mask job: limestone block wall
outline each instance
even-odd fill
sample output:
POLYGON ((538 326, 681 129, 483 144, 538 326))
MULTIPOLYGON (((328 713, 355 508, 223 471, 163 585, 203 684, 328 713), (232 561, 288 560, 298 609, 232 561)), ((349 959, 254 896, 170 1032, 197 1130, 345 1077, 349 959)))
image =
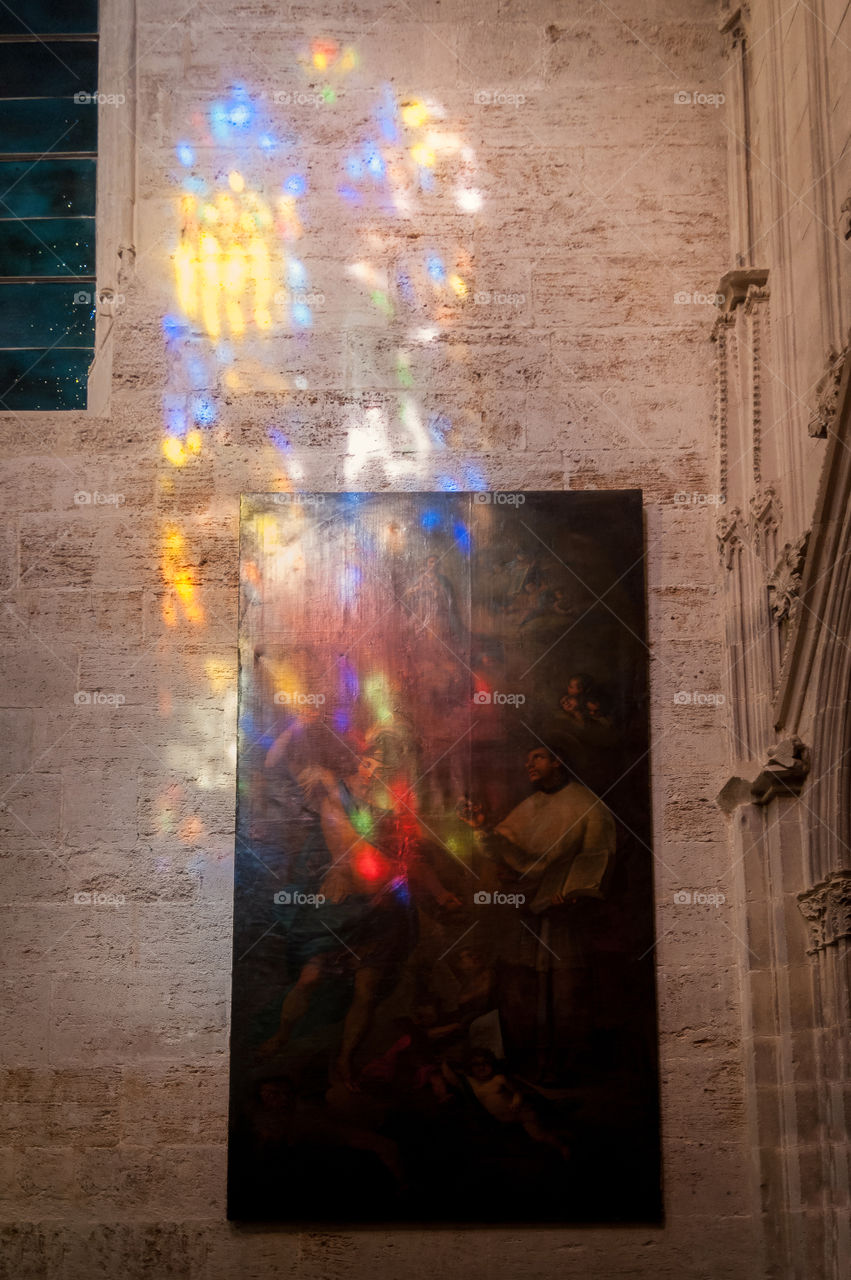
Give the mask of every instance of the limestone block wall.
POLYGON ((4 932, 2 1170, 7 1241, 0 1273, 18 1280, 361 1276, 655 1276, 744 1280, 762 1273, 744 1117, 740 1008, 724 820, 712 802, 724 777, 724 705, 676 701, 675 694, 720 693, 721 643, 713 496, 711 298, 727 260, 724 56, 714 3, 671 1, 374 0, 280 5, 269 0, 137 1, 135 35, 123 62, 102 68, 102 89, 128 99, 105 124, 107 172, 129 174, 133 235, 123 235, 115 319, 102 321, 103 361, 112 360, 109 406, 91 413, 2 414, 3 492, 2 902, 4 932), (228 1005, 235 747, 238 498, 245 490, 389 488, 643 488, 646 502, 666 1226, 650 1229, 302 1232, 239 1231, 224 1221, 228 1005), (226 254, 230 224, 246 216, 255 228, 249 258, 226 254), (721 907, 675 904, 679 889, 727 892, 721 907))

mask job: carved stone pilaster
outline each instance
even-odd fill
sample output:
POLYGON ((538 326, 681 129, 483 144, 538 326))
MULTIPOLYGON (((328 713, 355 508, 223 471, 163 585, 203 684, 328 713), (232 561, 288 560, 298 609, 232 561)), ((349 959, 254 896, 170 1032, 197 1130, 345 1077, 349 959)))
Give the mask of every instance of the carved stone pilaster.
POLYGON ((750 498, 750 526, 752 533, 754 550, 763 558, 763 562, 773 567, 776 560, 776 539, 782 515, 782 505, 773 486, 769 485, 763 490, 757 492, 750 498))
POLYGON ((718 550, 722 565, 727 569, 732 569, 736 553, 745 543, 748 524, 744 521, 741 509, 735 508, 727 515, 719 517, 716 526, 716 533, 718 550))
POLYGON ((839 387, 848 351, 847 344, 839 353, 833 347, 828 351, 826 369, 816 385, 815 392, 816 403, 808 422, 808 432, 811 437, 824 439, 833 427, 838 403, 839 387))
POLYGON ((786 543, 775 567, 768 579, 769 606, 775 622, 792 621, 798 609, 801 584, 810 531, 806 530, 794 543, 786 543))
POLYGON ((798 895, 799 907, 809 927, 811 945, 808 949, 809 954, 814 954, 828 946, 851 936, 851 869, 843 869, 829 873, 825 880, 798 895))
POLYGON ((809 770, 810 753, 799 738, 793 736, 780 742, 768 752, 766 764, 751 785, 751 799, 754 804, 765 805, 776 797, 797 797, 800 793, 809 770))

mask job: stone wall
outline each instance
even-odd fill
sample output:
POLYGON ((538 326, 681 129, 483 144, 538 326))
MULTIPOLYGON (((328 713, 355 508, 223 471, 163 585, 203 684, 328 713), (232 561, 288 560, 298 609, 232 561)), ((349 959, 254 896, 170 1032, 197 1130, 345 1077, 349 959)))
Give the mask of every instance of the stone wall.
MULTIPOLYGON (((115 231, 117 315, 99 322, 112 393, 103 413, 4 415, 4 558, 3 909, 8 967, 4 981, 2 1164, 9 1232, 3 1273, 17 1280, 128 1280, 133 1277, 401 1276, 753 1277, 762 1273, 746 1134, 737 958, 723 817, 712 802, 724 776, 724 706, 678 704, 677 692, 719 693, 722 637, 714 538, 712 298, 727 260, 724 49, 714 4, 670 0, 402 3, 274 4, 271 0, 139 1, 135 47, 102 77, 102 89, 129 99, 106 124, 102 175, 132 174, 133 236, 115 231), (239 493, 285 488, 644 488, 647 536, 666 1225, 657 1229, 303 1232, 240 1231, 224 1222, 228 999, 234 787, 237 537, 239 493), (256 273, 274 280, 268 306, 237 264, 224 284, 243 309, 231 315, 202 291, 192 323, 178 305, 176 261, 186 299, 201 283, 197 268, 179 258, 180 233, 203 259, 198 208, 226 175, 236 206, 259 221, 256 273), (676 905, 679 889, 727 892, 723 907, 676 905), (261 205, 282 199, 276 235, 264 231, 261 205), (112 894, 119 902, 75 903, 78 893, 112 894)), ((102 176, 102 218, 123 197, 102 176)))

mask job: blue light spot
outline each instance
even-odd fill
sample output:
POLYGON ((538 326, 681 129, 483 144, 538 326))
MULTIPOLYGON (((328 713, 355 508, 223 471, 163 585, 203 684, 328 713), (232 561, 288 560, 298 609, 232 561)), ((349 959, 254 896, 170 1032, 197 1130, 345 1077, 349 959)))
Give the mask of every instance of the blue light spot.
POLYGON ((339 733, 346 733, 350 729, 351 723, 351 715, 346 709, 337 709, 334 713, 332 717, 335 729, 339 733))
POLYGON ((292 448, 291 442, 278 428, 270 427, 267 433, 269 437, 279 450, 285 453, 289 453, 292 448))
POLYGON ((307 274, 303 264, 299 261, 295 259, 291 259, 287 266, 287 279, 291 288, 301 288, 306 286, 307 282, 307 274))
POLYGON ((296 303, 292 309, 292 316, 295 323, 301 327, 311 327, 312 323, 312 315, 309 307, 302 303, 296 303))
POLYGON ((306 190, 307 185, 306 180, 302 174, 294 174, 288 177, 284 185, 284 189, 289 195, 299 196, 303 195, 306 190))
POLYGON ((210 110, 210 119, 211 131, 215 139, 220 142, 227 141, 229 133, 228 122, 228 113, 226 107, 221 102, 213 104, 210 110))
POLYGON ((209 398, 203 397, 197 397, 193 400, 192 407, 193 416, 196 423, 201 426, 210 426, 216 421, 217 415, 217 411, 215 405, 209 398))
POLYGON ((457 544, 465 554, 469 555, 471 548, 471 536, 469 530, 462 520, 457 520, 454 524, 453 529, 453 533, 457 544))
POLYGON ((384 177, 384 162, 378 150, 371 146, 364 148, 364 155, 367 168, 371 175, 378 178, 384 177))
POLYGON ((207 182, 202 178, 191 174, 184 179, 184 189, 192 194, 205 195, 209 189, 207 182))
POLYGON ((443 491, 454 492, 459 491, 459 485, 452 477, 442 476, 438 478, 438 488, 443 491))
POLYGON ((244 103, 232 104, 229 110, 227 116, 229 123, 238 128, 244 128, 251 122, 252 114, 250 107, 244 103))
POLYGON ((465 468, 465 477, 468 489, 473 492, 482 492, 486 491, 488 487, 483 474, 479 469, 468 463, 465 468))
POLYGON ((399 132, 396 121, 397 117, 397 109, 395 96, 390 86, 384 86, 383 101, 376 114, 383 136, 387 141, 394 142, 399 139, 399 132))
POLYGON ((435 255, 430 255, 427 260, 426 267, 429 277, 437 282, 441 283, 445 281, 446 277, 446 270, 440 258, 435 255))
POLYGON ((277 144, 274 138, 271 135, 263 133, 258 139, 258 146, 265 151, 270 151, 274 149, 277 144))
POLYGON ((177 146, 176 151, 179 162, 186 167, 191 167, 195 161, 195 156, 192 147, 187 144, 181 144, 177 146))
POLYGON ((358 696, 360 689, 359 679, 356 671, 354 667, 344 654, 339 658, 340 676, 340 687, 346 697, 353 700, 358 696))
POLYGON ((168 434, 175 437, 181 438, 185 435, 187 427, 186 412, 182 406, 172 405, 167 408, 166 413, 166 419, 168 434))
POLYGON ((355 155, 351 155, 347 158, 346 165, 346 170, 350 177, 357 179, 361 177, 363 172, 363 164, 360 158, 355 155))
POLYGON ((338 188, 338 194, 350 204, 361 204, 361 194, 347 184, 345 184, 338 188))
POLYGON ((180 337, 185 336, 188 332, 188 325, 178 317, 171 315, 167 315, 163 317, 162 325, 167 341, 173 341, 180 337))
POLYGON ((440 526, 442 519, 441 514, 437 511, 433 509, 428 509, 422 513, 421 521, 422 527, 427 530, 432 530, 440 526))

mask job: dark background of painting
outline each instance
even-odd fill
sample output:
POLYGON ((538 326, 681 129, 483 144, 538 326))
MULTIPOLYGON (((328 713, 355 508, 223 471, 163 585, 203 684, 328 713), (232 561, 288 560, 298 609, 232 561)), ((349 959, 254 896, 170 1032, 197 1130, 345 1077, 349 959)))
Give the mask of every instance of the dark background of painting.
MULTIPOLYGON (((640 491, 506 495, 431 494, 267 495, 243 500, 239 783, 236 858, 228 1214, 237 1219, 305 1221, 659 1221, 660 1210, 643 539, 640 491), (316 889, 323 842, 292 778, 268 777, 262 763, 273 740, 292 719, 292 707, 273 700, 285 684, 301 696, 322 695, 321 715, 302 730, 303 753, 343 777, 360 752, 374 748, 376 723, 390 723, 415 781, 426 862, 462 906, 452 912, 412 893, 420 919, 418 948, 437 953, 477 919, 467 867, 476 856, 469 831, 454 815, 455 800, 468 794, 498 820, 530 793, 522 767, 528 749, 545 741, 608 806, 617 822, 617 856, 607 899, 570 908, 591 948, 584 971, 555 977, 553 999, 563 1008, 556 1038, 561 1073, 542 1104, 549 1122, 570 1142, 570 1160, 495 1125, 474 1103, 449 1121, 425 1105, 411 1109, 337 1092, 328 1106, 329 1066, 350 996, 351 974, 334 973, 293 1037, 284 1062, 260 1060, 257 1049, 273 1031, 283 997, 296 976, 288 951, 291 910, 273 901, 282 888, 316 889), (559 697, 577 672, 591 678, 609 726, 590 741, 559 710, 559 697), (358 1144, 363 1130, 402 1151, 404 1178, 387 1169, 387 1154, 358 1144), (437 557, 438 601, 417 587, 430 555, 437 557), (514 588, 524 576, 532 582, 519 600, 514 588)), ((404 1024, 413 997, 401 981, 379 1007, 362 1057, 375 1056, 404 1024)), ((533 993, 518 991, 514 1002, 509 1067, 535 1074, 523 1049, 537 1019, 533 993)), ((451 1005, 451 974, 439 992, 451 1005)), ((491 907, 488 929, 501 928, 491 907)))

